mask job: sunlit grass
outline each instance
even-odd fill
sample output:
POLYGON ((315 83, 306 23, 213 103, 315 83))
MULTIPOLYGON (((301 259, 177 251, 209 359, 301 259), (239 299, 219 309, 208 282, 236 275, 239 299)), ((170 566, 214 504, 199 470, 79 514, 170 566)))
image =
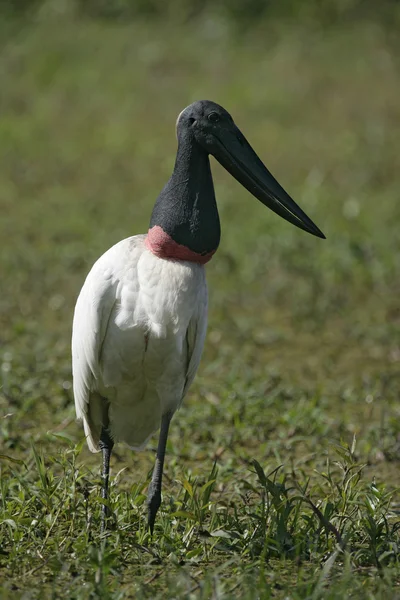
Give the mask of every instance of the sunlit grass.
POLYGON ((1 387, 0 392, 1 478, 0 549, 2 598, 87 597, 306 598, 388 598, 399 583, 397 518, 399 474, 400 310, 398 166, 399 106, 398 44, 374 23, 319 31, 263 23, 240 37, 222 21, 203 21, 180 27, 169 24, 49 21, 42 18, 4 38, 0 58, 0 243, 1 261, 0 332, 1 387), (152 206, 173 165, 175 148, 174 125, 178 112, 191 101, 206 97, 225 105, 272 172, 328 236, 324 243, 278 220, 213 163, 223 231, 222 245, 207 269, 210 288, 209 333, 200 371, 190 394, 171 427, 162 507, 152 541, 145 527, 145 496, 156 440, 140 455, 117 446, 112 463, 111 505, 115 523, 105 542, 99 537, 99 456, 90 455, 83 443, 83 433, 74 420, 69 344, 73 305, 88 269, 99 255, 119 239, 146 230, 152 206))

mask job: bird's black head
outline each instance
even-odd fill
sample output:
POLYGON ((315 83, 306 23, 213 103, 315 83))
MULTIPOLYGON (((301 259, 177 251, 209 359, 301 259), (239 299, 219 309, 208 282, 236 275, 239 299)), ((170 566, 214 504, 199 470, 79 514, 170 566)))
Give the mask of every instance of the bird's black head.
POLYGON ((201 100, 193 103, 187 107, 179 114, 176 125, 178 141, 181 135, 188 135, 193 136, 198 143, 211 154, 214 143, 214 137, 224 129, 236 129, 231 115, 221 106, 209 100, 201 100))
POLYGON ((304 212, 289 196, 264 165, 234 122, 230 114, 221 106, 211 101, 202 100, 195 102, 184 109, 178 117, 176 126, 178 141, 190 139, 208 153, 213 155, 224 168, 229 172, 249 191, 265 205, 285 219, 300 228, 318 237, 326 237, 304 212))

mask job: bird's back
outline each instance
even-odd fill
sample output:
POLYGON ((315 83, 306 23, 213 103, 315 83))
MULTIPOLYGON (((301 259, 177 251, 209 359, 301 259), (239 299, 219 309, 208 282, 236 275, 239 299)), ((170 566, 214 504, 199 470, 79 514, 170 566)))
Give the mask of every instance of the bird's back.
POLYGON ((174 412, 179 406, 197 370, 205 337, 207 313, 207 291, 203 266, 195 263, 157 258, 147 249, 144 235, 131 237, 116 244, 97 261, 90 272, 80 293, 75 310, 72 343, 74 392, 77 417, 83 419, 88 443, 92 451, 99 451, 99 439, 108 409, 109 428, 114 441, 123 441, 134 447, 140 447, 159 426, 161 415, 167 411, 174 412))

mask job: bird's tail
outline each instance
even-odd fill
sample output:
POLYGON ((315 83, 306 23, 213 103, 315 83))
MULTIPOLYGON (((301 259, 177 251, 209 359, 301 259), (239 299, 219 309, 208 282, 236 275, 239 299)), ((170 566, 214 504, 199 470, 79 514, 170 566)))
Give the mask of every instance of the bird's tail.
POLYGON ((100 451, 99 441, 99 436, 94 434, 96 433, 93 430, 90 426, 88 422, 84 417, 83 419, 84 431, 85 433, 86 441, 91 452, 95 453, 100 451))

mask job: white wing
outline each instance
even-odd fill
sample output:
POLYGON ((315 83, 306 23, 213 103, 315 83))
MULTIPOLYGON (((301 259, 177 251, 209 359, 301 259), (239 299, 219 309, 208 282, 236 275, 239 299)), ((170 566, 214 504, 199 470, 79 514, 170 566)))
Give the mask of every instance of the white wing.
POLYGON ((204 278, 204 283, 202 287, 202 298, 199 299, 199 308, 197 313, 190 321, 186 336, 187 348, 187 355, 188 363, 186 379, 182 397, 183 400, 194 378, 198 368, 203 350, 207 327, 207 317, 208 301, 207 286, 204 278))
POLYGON ((73 386, 77 419, 83 419, 87 441, 91 451, 98 451, 98 433, 90 430, 89 403, 94 381, 99 376, 99 358, 112 309, 116 300, 116 288, 117 282, 112 275, 112 268, 107 268, 107 258, 105 254, 95 264, 86 279, 77 301, 74 314, 72 337, 72 354, 73 386))

